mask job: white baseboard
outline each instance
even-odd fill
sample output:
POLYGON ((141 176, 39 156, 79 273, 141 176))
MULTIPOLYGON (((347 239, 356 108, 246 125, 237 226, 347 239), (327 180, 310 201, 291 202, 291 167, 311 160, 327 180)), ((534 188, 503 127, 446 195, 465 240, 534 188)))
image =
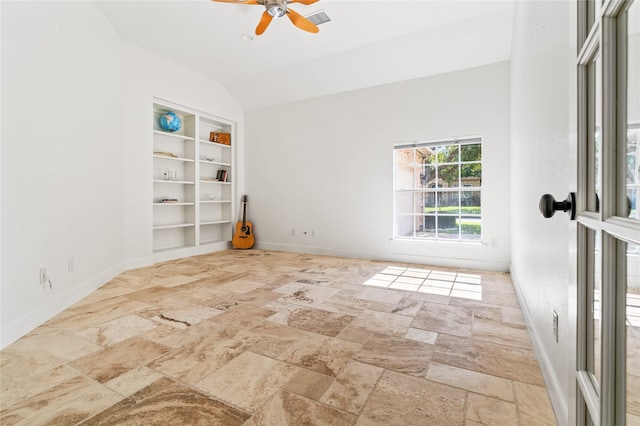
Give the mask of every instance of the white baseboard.
POLYGON ((558 425, 563 426, 568 426, 568 402, 565 395, 562 394, 558 377, 554 374, 549 357, 540 339, 526 301, 523 295, 515 272, 512 265, 510 271, 511 278, 524 316, 527 327, 543 378, 545 383, 558 425))
POLYGON ((509 270, 508 264, 503 262, 472 260, 468 259, 450 258, 438 257, 405 253, 381 252, 369 252, 331 248, 286 244, 258 242, 255 247, 259 249, 323 255, 383 261, 420 264, 425 265, 488 271, 505 272, 509 270))
POLYGON ((87 296, 124 271, 124 263, 119 263, 90 279, 68 291, 60 294, 46 303, 7 323, 3 323, 1 327, 1 336, 0 349, 4 348, 61 312, 87 296))

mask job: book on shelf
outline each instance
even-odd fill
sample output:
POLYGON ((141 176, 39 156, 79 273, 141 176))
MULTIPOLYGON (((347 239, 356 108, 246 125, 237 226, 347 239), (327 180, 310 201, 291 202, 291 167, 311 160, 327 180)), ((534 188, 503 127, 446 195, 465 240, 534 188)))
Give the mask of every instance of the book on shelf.
POLYGON ((216 175, 216 180, 220 181, 221 182, 228 182, 228 171, 224 169, 219 169, 216 175))

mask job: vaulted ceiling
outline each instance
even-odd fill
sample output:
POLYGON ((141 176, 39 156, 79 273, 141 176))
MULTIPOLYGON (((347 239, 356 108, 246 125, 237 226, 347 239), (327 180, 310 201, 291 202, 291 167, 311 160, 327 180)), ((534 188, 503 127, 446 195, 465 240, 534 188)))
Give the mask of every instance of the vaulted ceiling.
POLYGON ((321 0, 311 5, 291 4, 291 8, 305 16, 322 9, 332 20, 319 26, 319 33, 313 34, 299 30, 286 18, 275 19, 263 35, 255 36, 254 31, 263 11, 263 6, 213 2, 208 0, 190 1, 105 1, 96 3, 123 39, 218 81, 234 96, 242 107, 248 110, 286 102, 431 75, 507 60, 510 56, 514 1, 404 0, 321 0))

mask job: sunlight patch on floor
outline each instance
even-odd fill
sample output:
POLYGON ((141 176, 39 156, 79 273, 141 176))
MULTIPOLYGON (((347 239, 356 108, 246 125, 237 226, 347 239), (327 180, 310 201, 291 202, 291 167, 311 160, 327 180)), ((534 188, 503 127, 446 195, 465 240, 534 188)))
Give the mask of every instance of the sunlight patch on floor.
POLYGON ((482 293, 481 276, 477 274, 461 273, 447 271, 400 267, 396 266, 389 266, 363 283, 363 285, 377 287, 410 291, 461 298, 476 300, 482 300, 482 293))

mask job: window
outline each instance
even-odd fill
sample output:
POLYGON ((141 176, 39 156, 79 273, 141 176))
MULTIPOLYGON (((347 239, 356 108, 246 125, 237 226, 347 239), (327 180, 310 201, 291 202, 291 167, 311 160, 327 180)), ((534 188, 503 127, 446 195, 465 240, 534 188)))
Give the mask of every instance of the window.
POLYGON ((394 235, 396 239, 481 242, 481 234, 482 139, 478 137, 466 138, 398 145, 394 147, 394 191, 394 235))

